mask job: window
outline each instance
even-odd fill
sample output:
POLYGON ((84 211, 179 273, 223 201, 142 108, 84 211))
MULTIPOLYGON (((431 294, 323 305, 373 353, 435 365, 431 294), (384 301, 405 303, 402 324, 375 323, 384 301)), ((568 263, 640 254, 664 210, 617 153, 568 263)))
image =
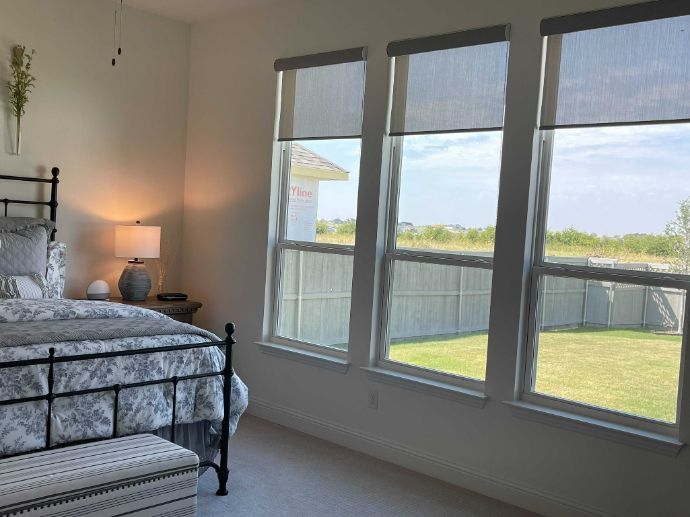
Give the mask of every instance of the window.
POLYGON ((508 47, 506 26, 501 26, 428 38, 390 43, 387 51, 394 60, 394 78, 390 123, 392 172, 389 198, 388 239, 385 257, 384 319, 380 362, 391 368, 429 376, 455 376, 460 383, 475 384, 485 378, 494 241, 498 195, 508 47))
POLYGON ((687 290, 690 284, 690 133, 690 15, 673 18, 599 24, 594 29, 569 24, 567 16, 541 25, 547 42, 541 121, 542 147, 541 181, 532 286, 530 348, 526 369, 525 398, 541 403, 672 434, 678 420, 679 387, 685 324, 687 290))
MULTIPOLYGON (((382 150, 384 167, 359 172, 366 58, 362 49, 277 60, 280 94, 274 171, 281 170, 271 207, 277 212, 271 264, 272 303, 267 303, 264 340, 260 350, 342 372, 352 364, 366 371, 367 378, 482 407, 488 394, 526 416, 662 452, 675 453, 687 434, 687 365, 688 291, 690 287, 690 3, 656 2, 542 20, 545 55, 527 54, 532 47, 527 43, 506 96, 510 27, 500 26, 389 43, 390 97, 372 102, 374 117, 387 99, 387 133, 381 142, 374 122, 365 133, 365 165, 382 150), (506 106, 510 122, 503 130, 506 106)), ((384 74, 369 77, 382 91, 384 74)))
POLYGON ((275 67, 281 75, 281 103, 278 135, 281 157, 280 205, 276 249, 276 265, 272 339, 298 345, 326 347, 343 352, 348 348, 353 259, 354 252, 365 66, 363 48, 295 58, 277 60, 275 67))

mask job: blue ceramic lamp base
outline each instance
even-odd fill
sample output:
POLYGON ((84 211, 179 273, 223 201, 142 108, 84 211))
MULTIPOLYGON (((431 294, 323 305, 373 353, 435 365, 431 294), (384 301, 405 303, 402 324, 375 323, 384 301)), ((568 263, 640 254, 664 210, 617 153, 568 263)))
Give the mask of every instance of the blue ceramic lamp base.
POLYGON ((145 301, 151 289, 151 279, 143 261, 134 260, 130 261, 123 271, 118 283, 119 290, 124 300, 133 301, 145 301))

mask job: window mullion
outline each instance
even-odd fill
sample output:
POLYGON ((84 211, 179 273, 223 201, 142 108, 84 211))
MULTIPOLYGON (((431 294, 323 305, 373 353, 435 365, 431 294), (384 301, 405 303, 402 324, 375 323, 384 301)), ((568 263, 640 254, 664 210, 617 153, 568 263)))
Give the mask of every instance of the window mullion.
POLYGON ((527 340, 525 348, 523 365, 523 376, 517 380, 522 383, 520 391, 524 393, 533 391, 534 386, 534 380, 536 376, 537 356, 539 343, 538 342, 539 333, 538 328, 539 322, 539 285, 541 280, 541 276, 535 269, 530 276, 529 291, 529 301, 527 327, 527 340))
POLYGON ((279 199, 278 224, 278 230, 277 241, 280 243, 285 240, 287 233, 287 214, 289 198, 290 173, 291 155, 291 146, 289 142, 280 142, 280 149, 281 156, 280 161, 280 176, 279 199))
POLYGON ((440 265, 472 267, 483 269, 493 269, 493 261, 491 257, 478 257, 474 256, 449 253, 428 252, 425 250, 398 250, 390 251, 388 254, 397 260, 413 262, 436 264, 440 265))
POLYGON ((283 272, 284 271, 282 258, 283 252, 282 248, 278 245, 275 248, 275 263, 273 289, 273 297, 271 307, 271 326, 270 328, 271 338, 277 337, 279 333, 279 320, 280 316, 279 305, 282 298, 283 272))
MULTIPOLYGON (((379 322, 380 328, 376 345, 376 355, 377 361, 384 361, 388 355, 390 328, 390 314, 392 299, 392 269, 396 254, 396 246, 398 226, 398 214, 400 187, 400 176, 402 161, 402 153, 404 142, 404 137, 389 137, 390 155, 387 201, 386 220, 386 240, 382 274, 379 322)), ((391 74, 396 73, 400 60, 393 57, 395 67, 391 70, 391 74)), ((406 64, 407 60, 401 60, 406 64)))
POLYGON ((554 131, 542 131, 540 137, 540 150, 541 156, 538 174, 538 196, 536 208, 536 225, 534 233, 533 263, 537 264, 542 264, 546 255, 547 224, 548 204, 550 185, 551 162, 553 153, 554 135, 554 131))
POLYGON ((277 244, 278 248, 300 251, 331 254, 353 256, 354 254, 354 247, 322 243, 315 243, 299 241, 285 241, 277 244))
MULTIPOLYGON (((535 227, 533 233, 533 243, 532 258, 533 264, 542 264, 544 259, 546 244, 546 228, 548 208, 548 196, 550 185, 550 179, 551 161, 554 137, 554 131, 542 131, 540 135, 539 154, 540 158, 537 176, 538 188, 536 207, 535 227)), ((518 380, 520 391, 532 391, 536 372, 536 360, 538 348, 538 336, 539 298, 538 293, 540 278, 539 273, 533 268, 529 277, 528 312, 526 335, 526 344, 524 353, 523 374, 518 380)), ((547 59, 546 67, 550 67, 547 59)))
POLYGON ((352 364, 361 367, 370 367, 375 361, 375 344, 378 338, 378 330, 382 276, 382 258, 385 248, 386 235, 385 230, 387 188, 389 181, 389 141, 381 136, 386 133, 386 118, 387 104, 381 101, 389 96, 389 81, 387 59, 383 56, 372 54, 369 58, 366 77, 366 95, 364 101, 362 135, 361 174, 359 184, 357 202, 358 223, 356 229, 356 249, 353 265, 352 302, 349 332, 350 342, 348 357, 352 364))
POLYGON ((527 292, 532 262, 535 208, 537 191, 539 136, 536 131, 539 109, 543 38, 515 31, 511 37, 511 48, 507 76, 506 98, 494 258, 486 378, 486 394, 499 400, 511 400, 515 398, 526 341, 525 318, 529 301, 527 292))
POLYGON ((677 411, 677 417, 679 440, 682 442, 690 442, 690 359, 688 356, 688 335, 690 331, 690 304, 687 298, 687 291, 686 296, 681 354, 678 394, 677 411))
POLYGON ((690 279, 656 272, 618 269, 571 265, 556 263, 546 263, 534 266, 534 271, 539 274, 599 281, 636 284, 654 287, 664 287, 678 289, 690 289, 690 279))
POLYGON ((383 268, 382 291, 380 317, 380 329, 378 339, 376 355, 378 361, 382 361, 386 360, 388 353, 390 333, 390 314, 392 299, 392 273, 394 257, 390 252, 385 254, 383 268))
POLYGON ((387 220, 387 224, 386 228, 387 232, 386 249, 391 252, 396 249, 398 226, 398 218, 402 156, 404 141, 404 137, 390 137, 391 151, 390 175, 388 201, 387 220))

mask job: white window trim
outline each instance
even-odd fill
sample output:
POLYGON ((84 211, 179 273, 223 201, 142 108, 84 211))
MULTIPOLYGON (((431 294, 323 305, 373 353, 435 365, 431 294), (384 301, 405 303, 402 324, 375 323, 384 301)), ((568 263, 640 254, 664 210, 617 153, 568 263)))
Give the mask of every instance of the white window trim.
POLYGON ((254 344, 257 344, 262 353, 274 356, 280 358, 299 362, 310 365, 328 369, 339 373, 346 374, 351 365, 346 358, 333 355, 328 353, 324 353, 324 350, 309 350, 300 343, 291 342, 290 344, 286 344, 272 341, 267 342, 263 341, 258 341, 254 344))
POLYGON ((392 366, 387 368, 375 367, 367 367, 361 368, 372 381, 391 385, 405 389, 422 393, 481 409, 485 407, 488 398, 481 389, 471 389, 461 386, 457 386, 447 383, 446 379, 436 380, 428 376, 412 375, 397 371, 392 366))
POLYGON ((506 401, 503 403, 510 407, 513 416, 534 422, 584 434, 618 443, 643 449, 668 456, 675 457, 686 444, 672 436, 644 430, 638 427, 629 426, 548 407, 542 404, 535 404, 524 401, 506 401))
POLYGON ((671 423, 647 417, 573 401, 536 392, 532 388, 533 372, 536 365, 538 349, 539 293, 539 280, 545 276, 552 276, 625 283, 690 290, 690 279, 681 275, 619 269, 569 265, 545 261, 548 206, 554 130, 542 131, 540 149, 536 215, 533 248, 533 259, 530 278, 527 335, 520 392, 515 402, 525 402, 527 408, 540 408, 547 413, 551 411, 556 413, 560 422, 569 417, 574 421, 588 419, 589 424, 603 426, 610 424, 662 436, 681 437, 682 412, 681 407, 689 325, 688 319, 690 315, 689 302, 685 307, 685 319, 682 340, 678 390, 676 402, 676 421, 671 423))
MULTIPOLYGON (((283 357, 288 357, 287 350, 292 349, 293 353, 302 354, 309 358, 315 358, 328 357, 336 359, 336 363, 340 363, 348 357, 348 352, 328 346, 287 337, 279 335, 279 318, 280 302, 282 298, 283 262, 283 255, 285 250, 354 256, 354 246, 291 240, 287 239, 287 213, 289 198, 289 185, 291 170, 291 142, 278 142, 280 149, 278 206, 276 226, 277 230, 275 241, 273 245, 274 267, 272 278, 272 299, 270 307, 270 323, 268 340, 257 342, 264 353, 271 353, 283 357)), ((317 360, 309 362, 329 367, 333 365, 317 360)))
MULTIPOLYGON (((400 261, 493 270, 493 257, 440 251, 402 248, 398 249, 396 245, 397 238, 398 216, 402 162, 403 136, 389 136, 390 145, 385 147, 390 150, 390 176, 388 184, 386 219, 386 243, 383 258, 383 273, 382 277, 380 321, 375 368, 370 370, 379 381, 384 377, 379 372, 388 372, 389 377, 395 379, 397 386, 407 383, 418 384, 425 381, 441 386, 453 392, 459 388, 466 390, 471 398, 476 398, 475 394, 484 392, 485 380, 450 373, 392 360, 387 357, 390 343, 389 332, 390 315, 392 296, 392 274, 394 261, 400 261)), ((483 400, 480 407, 485 406, 483 400)))

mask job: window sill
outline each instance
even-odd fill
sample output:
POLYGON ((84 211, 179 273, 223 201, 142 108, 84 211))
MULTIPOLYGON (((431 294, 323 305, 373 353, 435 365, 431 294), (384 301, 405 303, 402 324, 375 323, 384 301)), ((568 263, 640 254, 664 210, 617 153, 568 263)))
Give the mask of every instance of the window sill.
POLYGON ((686 444, 672 437, 610 422, 573 413, 554 409, 522 401, 506 401, 503 403, 510 407, 513 415, 519 418, 554 426, 623 444, 647 450, 674 458, 686 444))
POLYGON ((339 373, 346 374, 349 369, 350 365, 347 359, 310 351, 300 349, 284 345, 267 342, 256 342, 262 352, 271 355, 281 358, 300 362, 310 365, 328 369, 339 373))
POLYGON ((364 370, 372 381, 388 384, 464 404, 481 409, 485 406, 488 398, 485 394, 479 391, 430 380, 381 368, 373 367, 366 367, 361 370, 364 370))

